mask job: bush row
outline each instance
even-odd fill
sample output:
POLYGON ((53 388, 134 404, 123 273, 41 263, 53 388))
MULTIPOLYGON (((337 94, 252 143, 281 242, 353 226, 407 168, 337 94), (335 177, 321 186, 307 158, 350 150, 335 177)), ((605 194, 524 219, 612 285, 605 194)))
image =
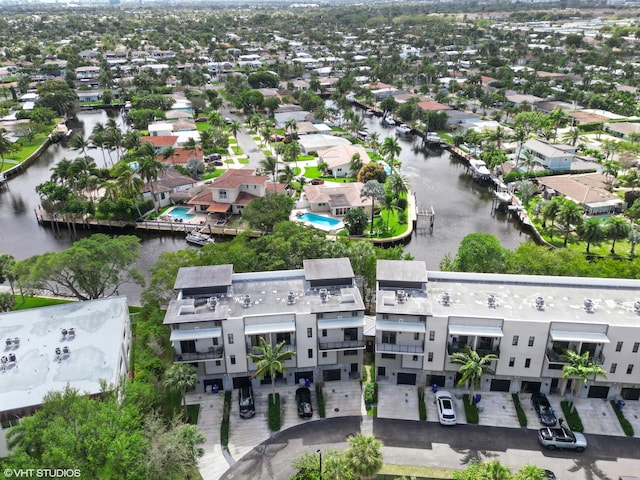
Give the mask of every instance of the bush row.
POLYGON ((584 428, 580 418, 579 414, 572 401, 563 400, 561 402, 561 406, 564 415, 569 427, 572 431, 583 432, 584 428))
POLYGON ((231 391, 224 391, 224 396, 223 417, 221 423, 220 437, 221 445, 226 448, 228 446, 230 426, 231 399, 232 393, 231 391))
POLYGON ((323 393, 322 384, 320 383, 316 383, 315 387, 316 391, 316 395, 318 415, 321 417, 319 418, 325 418, 326 413, 325 410, 325 403, 323 393))
POLYGON ((521 427, 526 427, 528 422, 525 412, 521 404, 518 393, 513 393, 512 396, 513 401, 516 411, 519 422, 521 427))
POLYGON ((418 399, 419 417, 421 421, 426 421, 427 419, 427 412, 426 405, 424 399, 424 387, 422 386, 418 388, 418 399))
POLYGON ((551 176, 564 175, 570 173, 574 174, 581 173, 593 173, 597 171, 594 169, 582 169, 584 170, 569 171, 571 170, 552 171, 546 170, 542 171, 522 172, 510 172, 503 175, 503 182, 507 184, 517 181, 532 178, 551 176))
POLYGON ((622 410, 618 408, 617 404, 615 400, 611 400, 610 402, 617 417, 624 432, 626 436, 630 437, 634 437, 634 430, 630 422, 626 419, 622 410))
POLYGON ((268 426, 271 431, 279 431, 281 427, 281 420, 280 397, 279 393, 275 393, 275 399, 273 394, 270 393, 268 397, 268 426))
POLYGON ((365 404, 369 405, 377 403, 378 393, 378 386, 376 382, 373 382, 366 385, 364 395, 365 404))
POLYGON ((468 394, 463 394, 463 401, 466 418, 468 424, 479 424, 479 414, 477 406, 473 398, 468 394))

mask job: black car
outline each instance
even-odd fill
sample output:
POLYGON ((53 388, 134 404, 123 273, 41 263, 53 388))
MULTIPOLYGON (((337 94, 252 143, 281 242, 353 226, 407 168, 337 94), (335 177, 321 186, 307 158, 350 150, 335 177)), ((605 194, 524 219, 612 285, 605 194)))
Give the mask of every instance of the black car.
POLYGON ((532 404, 539 418, 541 423, 546 426, 555 426, 557 422, 557 419, 553 410, 545 394, 538 393, 534 393, 532 396, 532 404))
POLYGON ((204 157, 204 159, 205 163, 212 162, 220 161, 222 158, 221 154, 217 153, 213 153, 204 157))
POLYGON ((309 418, 313 415, 313 413, 311 402, 311 396, 310 389, 305 387, 301 387, 296 390, 296 400, 298 413, 298 417, 309 418))
POLYGON ((239 411, 240 417, 245 418, 250 418, 255 416, 255 410, 253 392, 251 385, 244 385, 239 390, 239 411))

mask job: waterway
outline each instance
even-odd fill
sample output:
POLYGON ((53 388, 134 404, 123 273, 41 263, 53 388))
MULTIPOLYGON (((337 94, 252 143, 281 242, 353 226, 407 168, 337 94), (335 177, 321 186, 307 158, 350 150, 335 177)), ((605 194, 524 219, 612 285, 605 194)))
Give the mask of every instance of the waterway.
MULTIPOLYGON (((400 139, 402 164, 401 173, 409 178, 420 208, 434 207, 436 213, 434 230, 430 231, 426 219, 419 220, 418 230, 405 249, 417 259, 425 261, 428 269, 436 269, 446 253, 454 254, 462 238, 469 233, 484 232, 497 236, 506 248, 514 248, 529 237, 520 232, 517 226, 503 214, 492 211, 492 193, 487 187, 474 183, 463 165, 451 158, 447 151, 419 150, 421 139, 400 139)), ((40 202, 34 190, 35 186, 49 179, 52 167, 63 158, 74 159, 79 153, 69 149, 62 143, 52 146, 24 173, 10 180, 7 187, 0 189, 0 252, 10 254, 20 259, 50 251, 58 251, 69 247, 72 243, 71 237, 64 229, 58 236, 49 228, 42 227, 37 223, 34 212, 40 202)), ((141 257, 136 267, 146 275, 162 252, 189 248, 182 237, 142 235, 141 257)), ((110 116, 121 122, 118 112, 95 111, 91 112, 81 112, 69 125, 74 131, 88 137, 96 123, 106 123, 110 116)), ((395 134, 393 129, 383 127, 378 118, 365 118, 369 132, 377 131, 382 137, 395 134)), ((141 289, 137 286, 127 285, 120 290, 134 303, 138 302, 141 289)), ((108 165, 109 157, 104 158, 101 150, 88 150, 88 155, 92 156, 98 165, 108 165)))

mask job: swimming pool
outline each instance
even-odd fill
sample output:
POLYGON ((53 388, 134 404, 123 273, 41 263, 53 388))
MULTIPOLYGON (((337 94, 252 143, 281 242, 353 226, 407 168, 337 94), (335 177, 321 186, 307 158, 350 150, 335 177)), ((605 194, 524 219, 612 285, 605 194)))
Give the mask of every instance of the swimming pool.
POLYGON ((174 208, 168 212, 168 216, 169 215, 175 219, 181 219, 185 220, 192 219, 196 216, 195 214, 187 213, 191 208, 189 207, 176 207, 174 208))
POLYGON ((298 217, 299 220, 310 223, 319 228, 326 229, 333 229, 339 226, 342 222, 338 220, 324 216, 311 213, 306 213, 298 217))

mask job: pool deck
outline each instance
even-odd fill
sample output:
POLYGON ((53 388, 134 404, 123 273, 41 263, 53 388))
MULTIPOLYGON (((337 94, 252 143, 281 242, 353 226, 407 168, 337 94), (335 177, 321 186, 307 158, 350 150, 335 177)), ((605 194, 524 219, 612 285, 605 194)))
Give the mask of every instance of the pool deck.
POLYGON ((345 228, 342 218, 340 218, 333 216, 328 212, 322 212, 320 213, 314 212, 307 208, 293 209, 290 216, 290 221, 303 224, 312 227, 330 234, 336 234, 345 228), (305 214, 309 214, 327 218, 340 222, 335 227, 331 227, 314 223, 300 219, 300 216, 305 214))

